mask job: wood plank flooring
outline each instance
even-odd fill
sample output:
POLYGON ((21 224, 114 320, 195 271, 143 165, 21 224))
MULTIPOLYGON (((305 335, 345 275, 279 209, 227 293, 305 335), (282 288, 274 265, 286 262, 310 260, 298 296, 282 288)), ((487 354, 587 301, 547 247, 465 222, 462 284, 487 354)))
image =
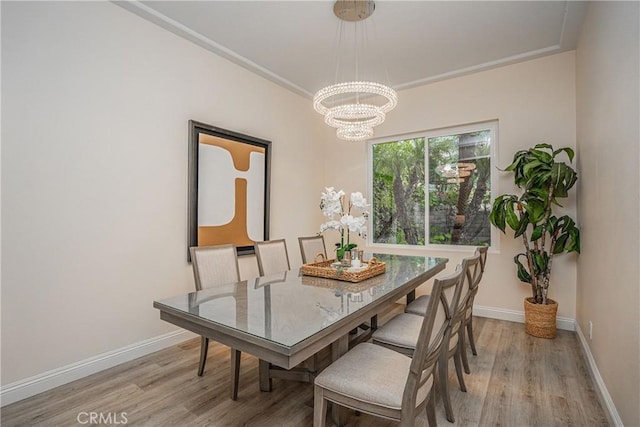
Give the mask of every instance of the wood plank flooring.
MULTIPOLYGON (((251 355, 242 354, 239 396, 237 402, 229 399, 230 364, 228 348, 212 342, 210 348, 204 377, 196 376, 199 353, 199 338, 184 343, 129 362, 2 408, 0 418, 2 426, 55 426, 98 425, 89 421, 87 413, 95 412, 112 417, 99 425, 124 425, 123 415, 130 426, 296 426, 312 426, 313 406, 313 389, 311 384, 273 379, 273 392, 267 393, 258 391, 258 360, 251 355)), ((536 339, 525 334, 523 324, 474 317, 478 356, 469 356, 471 375, 464 375, 468 392, 460 392, 452 365, 450 371, 452 399, 457 426, 608 426, 608 420, 599 402, 575 334, 567 331, 559 331, 556 340, 536 339)), ((366 415, 350 412, 347 427, 394 426, 398 424, 366 415)), ((437 401, 437 421, 440 426, 453 425, 445 419, 442 403, 437 401)), ((416 426, 427 426, 426 415, 417 418, 416 426)))

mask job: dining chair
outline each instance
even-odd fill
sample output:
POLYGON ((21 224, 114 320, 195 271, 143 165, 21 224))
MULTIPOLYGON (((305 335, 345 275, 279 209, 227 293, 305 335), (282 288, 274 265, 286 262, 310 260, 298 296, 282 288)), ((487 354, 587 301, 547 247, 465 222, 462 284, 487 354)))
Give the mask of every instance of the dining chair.
MULTIPOLYGON (((461 391, 466 392, 466 388, 462 371, 462 361, 464 346, 464 334, 460 334, 460 330, 464 331, 465 300, 466 296, 465 290, 469 288, 469 283, 472 279, 468 272, 479 265, 479 256, 466 258, 455 268, 462 276, 454 289, 450 289, 441 296, 446 302, 449 325, 438 364, 439 382, 447 419, 453 423, 455 419, 451 403, 448 378, 448 360, 453 357, 458 381, 461 391)), ((428 315, 433 294, 429 300, 429 307, 420 315, 409 313, 401 313, 393 318, 375 332, 372 337, 373 342, 410 356, 414 353, 418 337, 420 321, 415 319, 428 315)))
MULTIPOLYGON (((475 296, 477 293, 479 284, 483 276, 485 269, 488 250, 488 246, 482 246, 476 248, 475 252, 480 258, 479 272, 475 271, 475 282, 473 289, 467 298, 465 312, 464 326, 467 333, 470 347, 474 356, 477 356, 477 352, 474 339, 473 328, 473 305, 475 296)), ((468 374, 470 373, 470 368, 467 360, 466 349, 463 349, 463 364, 465 372, 468 374)))
MULTIPOLYGON (((417 298, 406 306, 405 312, 415 314, 422 315, 426 310, 429 301, 430 295, 422 295, 417 298)), ((484 266, 486 262, 487 253, 488 247, 484 246, 480 247, 477 247, 473 255, 480 254, 480 264, 481 272, 484 272, 484 266)))
MULTIPOLYGON (((190 249, 193 270, 194 274, 196 291, 212 288, 220 288, 224 285, 229 285, 240 281, 238 262, 236 248, 232 243, 227 245, 192 247, 190 249)), ((241 351, 231 348, 231 370, 232 374, 231 389, 231 396, 232 400, 237 400, 239 379, 241 351)), ((208 338, 201 336, 201 340, 200 357, 198 371, 198 376, 203 376, 208 350, 209 342, 208 338)))
MULTIPOLYGON (((473 333, 473 305, 475 296, 478 291, 478 286, 483 274, 487 256, 488 248, 486 245, 475 249, 474 256, 480 255, 479 263, 473 264, 471 274, 473 283, 469 283, 469 289, 466 290, 463 297, 465 302, 465 316, 463 330, 466 329, 473 356, 477 355, 473 333)), ((425 312, 430 296, 428 295, 422 295, 408 305, 405 310, 408 313, 421 315, 425 312)), ((470 371, 466 350, 466 347, 463 346, 461 357, 464 370, 468 375, 470 371)))
POLYGON ((314 262, 318 254, 322 254, 325 260, 327 259, 326 246, 322 235, 315 235, 317 236, 302 237, 298 237, 302 260, 302 263, 305 264, 314 262))
POLYGON ((263 276, 290 270, 290 267, 285 238, 277 240, 273 240, 257 242, 254 242, 260 277, 263 276))
POLYGON ((434 385, 436 365, 448 330, 447 299, 439 297, 444 289, 452 286, 460 280, 460 272, 449 277, 435 280, 432 292, 433 298, 429 306, 429 314, 425 316, 413 316, 420 320, 420 327, 412 358, 388 348, 370 343, 361 343, 334 362, 316 377, 314 388, 314 427, 321 427, 325 426, 328 402, 383 418, 399 421, 401 426, 414 426, 416 416, 425 408, 429 426, 436 426, 434 385))

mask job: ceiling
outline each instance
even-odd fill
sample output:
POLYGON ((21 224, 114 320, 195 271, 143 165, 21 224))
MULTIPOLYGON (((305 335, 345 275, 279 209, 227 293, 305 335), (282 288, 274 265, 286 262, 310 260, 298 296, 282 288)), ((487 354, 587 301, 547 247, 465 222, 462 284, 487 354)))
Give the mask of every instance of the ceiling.
MULTIPOLYGON (((566 1, 387 1, 377 1, 372 17, 357 24, 361 30, 366 27, 367 35, 360 38, 366 43, 358 50, 360 77, 368 71, 371 78, 399 90, 508 64, 575 49, 586 6, 586 2, 566 1)), ((333 1, 115 1, 121 6, 148 20, 293 91, 309 98, 319 89, 335 82, 336 73, 350 73, 349 80, 355 77, 352 43, 354 24, 346 23, 340 37, 339 20, 333 13, 333 1), (337 51, 350 53, 338 56, 337 51)))

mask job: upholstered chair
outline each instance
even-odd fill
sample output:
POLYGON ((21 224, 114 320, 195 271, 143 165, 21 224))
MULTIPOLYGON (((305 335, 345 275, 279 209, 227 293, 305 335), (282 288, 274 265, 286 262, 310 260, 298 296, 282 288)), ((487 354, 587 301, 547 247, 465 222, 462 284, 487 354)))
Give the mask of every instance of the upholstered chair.
MULTIPOLYGON (((473 285, 473 289, 467 297, 466 303, 465 322, 465 326, 473 356, 477 355, 473 332, 473 302, 478 289, 478 285, 484 272, 486 263, 488 246, 476 247, 474 255, 480 255, 480 262, 479 266, 475 266, 473 272, 475 284, 473 285)), ((405 310, 408 313, 422 315, 426 310, 430 295, 422 295, 408 305, 405 310)), ((468 374, 470 370, 465 349, 462 355, 462 359, 465 372, 468 374)))
POLYGON ((361 343, 334 362, 316 377, 314 389, 314 427, 324 427, 326 420, 327 402, 384 418, 399 421, 401 426, 413 426, 417 415, 426 408, 428 422, 430 427, 436 426, 434 384, 436 364, 445 341, 445 336, 448 329, 448 306, 447 299, 440 296, 444 288, 451 288, 460 282, 461 271, 452 276, 434 281, 431 302, 426 316, 414 316, 420 323, 412 358, 385 347, 369 343, 361 343))
MULTIPOLYGON (((438 364, 439 382, 447 419, 452 422, 455 420, 451 403, 448 378, 448 360, 453 357, 460 389, 464 392, 466 388, 462 371, 462 353, 464 349, 464 334, 459 333, 464 330, 465 301, 470 282, 473 278, 469 275, 470 269, 474 271, 476 264, 479 271, 479 255, 463 259, 462 263, 456 267, 456 271, 461 273, 461 279, 457 284, 455 289, 450 289, 441 296, 446 302, 449 325, 438 364)), ((431 304, 432 294, 429 300, 429 305, 422 315, 403 313, 396 316, 376 331, 372 336, 373 342, 404 354, 413 355, 418 338, 419 322, 415 319, 429 314, 428 310, 431 304)))
POLYGON ((298 238, 301 254, 303 264, 311 263, 315 261, 317 255, 321 253, 326 261, 327 257, 326 249, 324 239, 322 235, 315 235, 317 236, 301 237, 298 238))
POLYGON ((259 272, 261 276, 263 276, 290 270, 290 267, 286 243, 285 239, 254 242, 259 272))
MULTIPOLYGON (((190 252, 195 281, 195 287, 197 291, 210 288, 226 288, 230 285, 240 281, 237 254, 235 246, 231 244, 226 245, 197 247, 191 247, 190 252)), ((231 390, 231 399, 237 400, 239 378, 241 351, 231 348, 231 369, 232 373, 231 390)), ((202 376, 204 372, 209 344, 209 339, 203 336, 201 338, 201 345, 200 358, 198 370, 198 376, 202 376)))

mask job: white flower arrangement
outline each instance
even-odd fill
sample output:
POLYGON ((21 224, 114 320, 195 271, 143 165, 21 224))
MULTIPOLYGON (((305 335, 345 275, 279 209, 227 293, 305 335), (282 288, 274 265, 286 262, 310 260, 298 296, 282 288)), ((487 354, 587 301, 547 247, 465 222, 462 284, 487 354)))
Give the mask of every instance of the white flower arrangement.
POLYGON ((329 220, 320 226, 320 234, 327 230, 336 230, 340 232, 341 238, 340 243, 336 243, 336 249, 339 260, 341 259, 345 251, 351 250, 358 245, 350 242, 350 232, 354 232, 362 237, 366 237, 367 229, 368 205, 366 200, 361 192, 351 193, 349 202, 346 211, 344 208, 344 191, 335 191, 334 187, 326 187, 321 196, 320 207, 323 213, 329 220), (352 209, 356 208, 360 211, 360 215, 356 216, 352 215, 352 209), (345 241, 345 230, 346 232, 346 244, 345 241))

